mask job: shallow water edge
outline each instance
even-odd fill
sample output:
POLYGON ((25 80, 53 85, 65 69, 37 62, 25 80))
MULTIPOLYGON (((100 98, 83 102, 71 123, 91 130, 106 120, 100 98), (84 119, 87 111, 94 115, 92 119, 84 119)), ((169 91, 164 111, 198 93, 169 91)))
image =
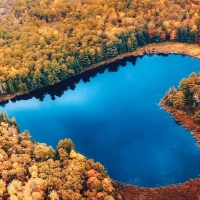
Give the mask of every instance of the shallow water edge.
MULTIPOLYGON (((92 65, 84 69, 79 73, 72 76, 74 77, 83 73, 87 71, 107 65, 116 61, 117 61, 133 56, 135 57, 140 56, 156 54, 164 55, 173 54, 186 55, 200 60, 200 46, 197 44, 193 44, 174 42, 164 42, 160 43, 152 43, 142 47, 136 49, 135 51, 122 54, 115 57, 92 65)), ((21 96, 25 94, 29 94, 30 91, 22 93, 22 92, 13 93, 4 95, 0 95, 0 102, 2 102, 13 99, 13 98, 21 96)), ((39 90, 43 88, 40 88, 36 90, 39 90)))

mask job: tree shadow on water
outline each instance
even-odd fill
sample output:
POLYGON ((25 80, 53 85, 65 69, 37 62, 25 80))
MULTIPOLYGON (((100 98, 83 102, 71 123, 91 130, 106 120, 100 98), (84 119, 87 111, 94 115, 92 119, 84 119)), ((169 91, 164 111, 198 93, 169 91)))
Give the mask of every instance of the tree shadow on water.
MULTIPOLYGON (((129 62, 133 65, 135 66, 136 64, 137 57, 131 56, 133 57, 129 57, 119 60, 118 60, 109 64, 103 65, 97 68, 92 69, 68 78, 68 79, 62 81, 54 85, 48 86, 38 89, 29 92, 29 93, 17 96, 11 99, 11 102, 14 102, 22 100, 26 100, 30 99, 34 97, 40 101, 43 101, 46 95, 49 94, 52 100, 56 100, 56 97, 61 97, 64 93, 65 91, 70 90, 75 90, 77 84, 82 80, 85 84, 89 82, 90 82, 91 78, 95 78, 98 74, 103 74, 107 69, 109 73, 110 72, 116 72, 118 71, 120 67, 124 67, 128 64, 126 63, 129 62)), ((0 102, 0 107, 5 107, 6 104, 10 102, 8 100, 0 102)))

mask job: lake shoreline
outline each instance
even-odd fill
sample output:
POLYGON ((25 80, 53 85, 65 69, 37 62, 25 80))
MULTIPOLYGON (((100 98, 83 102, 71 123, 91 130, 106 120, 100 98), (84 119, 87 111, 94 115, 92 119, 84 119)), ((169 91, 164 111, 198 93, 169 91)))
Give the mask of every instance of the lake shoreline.
POLYGON ((195 138, 198 144, 200 144, 200 125, 195 122, 194 119, 193 115, 185 111, 178 109, 176 109, 172 107, 165 105, 161 100, 160 106, 162 106, 164 110, 172 115, 172 117, 176 123, 183 126, 186 130, 191 131, 191 135, 195 138))
POLYGON ((160 43, 152 43, 142 47, 137 48, 135 51, 122 54, 115 57, 92 65, 86 68, 81 72, 80 73, 99 67, 106 65, 119 60, 133 56, 137 57, 138 56, 150 55, 157 54, 166 54, 164 55, 175 54, 186 55, 191 57, 196 58, 200 60, 200 46, 196 44, 192 44, 173 42, 164 42, 160 43))
MULTIPOLYGON (((200 178, 194 178, 196 179, 191 179, 183 183, 175 184, 164 186, 160 186, 152 188, 141 187, 128 184, 127 185, 120 182, 114 181, 113 180, 113 185, 115 189, 119 192, 120 196, 122 196, 124 200, 130 200, 145 199, 143 200, 152 199, 175 199, 179 200, 188 199, 199 199, 200 195, 200 178)), ((164 104, 161 99, 161 101, 159 105, 167 112, 172 115, 172 117, 176 123, 183 126, 186 130, 191 131, 191 135, 196 139, 198 145, 200 145, 200 125, 199 125, 194 121, 193 116, 185 111, 173 108, 164 104)))
MULTIPOLYGON (((150 188, 140 187, 132 185, 126 185, 122 183, 113 181, 113 186, 125 200, 148 199, 166 199, 171 198, 182 199, 195 199, 199 198, 200 192, 199 193, 200 183, 200 178, 195 178, 197 179, 190 180, 178 185, 170 185, 163 187, 150 188)), ((91 66, 83 70, 87 71, 100 66, 109 64, 115 61, 117 61, 127 57, 134 56, 139 56, 157 54, 164 54, 168 55, 171 54, 175 54, 186 55, 200 60, 200 47, 196 44, 189 44, 169 42, 162 43, 154 44, 149 44, 143 47, 139 48, 135 51, 121 55, 91 66)), ((179 124, 181 120, 181 116, 179 112, 179 116, 173 109, 173 111, 165 106, 164 108, 166 112, 169 112, 170 114, 174 114, 173 119, 179 124)), ((199 132, 194 131, 193 135, 200 143, 200 125, 199 127, 199 132)), ((188 130, 191 130, 195 126, 191 126, 184 127, 188 130)), ((186 113, 184 116, 187 116, 187 120, 190 119, 188 122, 192 121, 186 113)))
MULTIPOLYGON (((143 199, 166 199, 170 198, 183 199, 185 198, 190 199, 197 199, 200 195, 199 189, 200 187, 200 178, 195 178, 197 179, 190 180, 178 185, 171 185, 163 187, 148 188, 131 185, 126 185, 122 183, 113 181, 114 188, 118 191, 122 198, 126 200, 143 199)), ((162 42, 164 43, 149 44, 143 47, 139 48, 133 52, 125 53, 118 56, 114 58, 111 58, 105 61, 99 62, 101 63, 91 65, 91 66, 86 68, 79 73, 74 76, 78 75, 96 68, 98 68, 123 59, 132 56, 140 56, 158 54, 162 54, 167 55, 171 54, 186 55, 200 60, 200 46, 196 44, 190 44, 171 42, 162 42)), ((11 94, 0 95, 0 102, 7 101, 14 98, 21 96, 25 94, 29 94, 31 91, 21 93, 20 92, 11 94)), ((181 120, 181 113, 177 114, 177 112, 168 108, 165 105, 164 110, 171 113, 175 121, 180 124, 184 126, 181 120)), ((194 131, 193 137, 195 137, 200 144, 200 134, 196 136, 194 131)), ((195 130, 189 127, 189 128, 185 127, 188 130, 195 130)), ((200 133, 200 126, 199 127, 199 133, 200 133)), ((43 89, 41 88, 36 90, 43 89)))
POLYGON ((122 183, 113 181, 112 183, 117 192, 119 192, 120 196, 123 197, 123 200, 136 200, 140 199, 144 200, 155 199, 155 200, 160 199, 158 200, 165 199, 174 199, 178 200, 191 199, 195 200, 199 199, 200 195, 200 178, 195 178, 197 179, 190 179, 190 180, 180 184, 176 185, 175 184, 162 187, 148 188, 135 186, 133 185, 125 185, 122 183))
MULTIPOLYGON (((72 76, 74 76, 79 75, 87 71, 107 65, 116 61, 118 61, 128 57, 135 56, 135 57, 140 56, 158 54, 162 54, 166 55, 173 54, 182 55, 186 55, 200 60, 200 46, 197 44, 192 44, 173 42, 164 42, 160 43, 152 43, 142 47, 137 48, 135 51, 122 54, 117 56, 95 64, 83 69, 82 71, 72 76)), ((13 93, 9 94, 1 94, 0 97, 0 102, 8 101, 9 100, 13 99, 13 98, 21 96, 25 94, 29 94, 32 90, 30 91, 13 93)), ((39 90, 43 88, 39 88, 35 90, 39 90)))

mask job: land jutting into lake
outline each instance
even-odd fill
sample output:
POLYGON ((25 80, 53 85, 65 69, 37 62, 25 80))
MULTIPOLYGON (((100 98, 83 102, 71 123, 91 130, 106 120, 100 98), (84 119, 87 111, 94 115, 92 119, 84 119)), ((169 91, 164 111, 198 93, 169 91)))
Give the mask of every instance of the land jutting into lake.
MULTIPOLYGON (((80 1, 45 0, 0 0, 0 101, 4 101, 19 95, 54 84, 87 70, 105 65, 125 57, 149 54, 177 54, 188 55, 200 59, 200 10, 199 1, 191 0, 179 0, 175 1, 161 0, 117 0, 107 1, 103 0, 95 1, 86 0, 80 1)), ((20 134, 16 122, 1 113, 0 118, 0 141, 0 198, 13 200, 22 199, 73 199, 84 199, 103 200, 124 199, 128 200, 139 199, 199 199, 200 193, 200 182, 199 178, 177 185, 155 188, 143 188, 132 186, 127 186, 113 181, 109 178, 101 164, 85 159, 83 155, 76 152, 73 143, 69 139, 61 140, 56 150, 43 144, 31 141, 28 131, 20 134)), ((198 98, 179 91, 172 90, 172 100, 173 109, 166 104, 165 109, 173 114, 175 119, 188 129, 194 129, 193 133, 199 141, 198 127, 191 121, 190 108, 190 102, 186 102, 188 110, 177 110, 182 108, 179 104, 178 108, 173 102, 181 97, 181 101, 185 106, 185 100, 198 98), (192 122, 188 128, 185 119, 192 122)), ((193 106, 195 119, 198 124, 198 101, 193 106)))
MULTIPOLYGON (((199 195, 200 182, 199 178, 192 180, 188 181, 182 184, 156 188, 141 188, 136 186, 126 185, 117 182, 110 179, 110 183, 114 189, 112 194, 109 198, 112 196, 116 199, 119 198, 128 200, 141 198, 144 199, 159 199, 159 198, 163 199, 172 197, 178 199, 183 199, 183 197, 190 199, 196 199, 199 195)), ((198 57, 200 54, 200 48, 198 48, 198 45, 192 45, 176 43, 166 43, 162 44, 150 44, 131 53, 122 55, 112 59, 103 62, 98 65, 94 65, 85 70, 91 70, 94 68, 99 67, 103 65, 106 65, 119 59, 132 55, 137 56, 137 55, 141 56, 147 54, 169 54, 169 48, 175 54, 181 54, 186 55, 188 54, 193 57, 198 57), (191 52, 191 46, 193 47, 191 52)), ((180 122, 184 125, 181 120, 182 118, 187 119, 186 121, 189 127, 183 126, 190 130, 195 128, 193 127, 199 126, 193 121, 188 113, 181 110, 170 107, 165 105, 164 107, 168 113, 169 112, 173 114, 175 120, 180 122)), ((96 193, 97 196, 105 197, 106 194, 101 194, 96 193)), ((42 198, 45 198, 45 193, 44 191, 39 195, 43 194, 42 198)), ((22 192, 23 183, 20 190, 22 192)), ((47 155, 46 163, 49 158, 47 155)), ((199 136, 194 134, 196 138, 199 136)), ((92 195, 96 195, 93 192, 92 195)), ((15 95, 13 93, 13 98, 15 95)), ((5 192, 5 197, 7 195, 5 192)), ((40 153, 42 153, 42 149, 40 153)), ((70 157, 67 159, 71 159, 70 157)), ((83 183, 83 185, 87 183, 83 183)), ((85 176, 87 175, 82 175, 85 176)), ((30 195, 31 197, 31 192, 30 195)))
POLYGON ((191 134, 195 137, 199 145, 200 141, 200 105, 199 107, 200 101, 199 97, 200 93, 200 78, 199 73, 197 74, 193 72, 188 78, 184 78, 181 80, 177 89, 174 87, 170 88, 169 90, 161 101, 160 105, 163 106, 166 111, 172 114, 173 117, 176 122, 181 125, 188 130, 191 130, 191 134))

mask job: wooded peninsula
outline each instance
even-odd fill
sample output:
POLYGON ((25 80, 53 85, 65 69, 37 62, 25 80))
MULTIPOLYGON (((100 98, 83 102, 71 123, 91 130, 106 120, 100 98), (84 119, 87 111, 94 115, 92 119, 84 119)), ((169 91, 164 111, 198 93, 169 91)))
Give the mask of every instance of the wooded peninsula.
POLYGON ((181 80, 177 89, 174 87, 170 88, 169 90, 161 101, 161 105, 163 105, 166 110, 172 114, 174 118, 178 123, 183 125, 187 130, 192 130, 193 132, 192 131, 193 136, 197 139, 198 143, 200 143, 200 75, 199 73, 197 74, 193 72, 190 75, 187 79, 185 78, 181 80))
MULTIPOLYGON (((84 71, 130 55, 142 55, 146 53, 176 53, 189 55, 200 59, 200 4, 198 0, 91 0, 0 0, 0 100, 11 98, 17 94, 27 93, 32 90, 55 84, 84 71)), ((60 140, 56 150, 43 144, 31 141, 28 131, 20 134, 17 124, 14 119, 10 119, 4 114, 0 114, 0 199, 6 199, 15 200, 19 199, 28 200, 47 199, 56 200, 60 199, 67 200, 86 199, 90 200, 139 199, 198 199, 200 195, 200 178, 194 179, 182 184, 156 188, 141 188, 134 186, 125 186, 110 179, 101 164, 88 160, 82 155, 76 152, 71 139, 60 140)), ((199 94, 199 75, 194 73, 187 79, 182 79, 178 90, 172 88, 166 95, 163 100, 167 106, 177 110, 185 108, 192 113, 195 123, 200 123, 199 94)))

